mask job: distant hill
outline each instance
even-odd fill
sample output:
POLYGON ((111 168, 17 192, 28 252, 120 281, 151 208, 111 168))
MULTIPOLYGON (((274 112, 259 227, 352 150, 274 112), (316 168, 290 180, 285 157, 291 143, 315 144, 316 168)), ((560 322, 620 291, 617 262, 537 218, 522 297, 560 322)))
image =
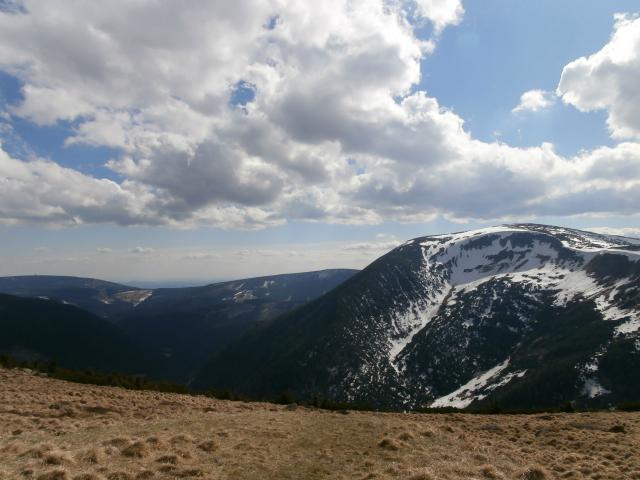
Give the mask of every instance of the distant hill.
MULTIPOLYGON (((114 324, 117 329, 142 350, 162 353, 162 367, 159 371, 157 361, 148 372, 176 381, 187 382, 209 357, 254 326, 268 321, 281 314, 296 308, 330 290, 355 274, 356 270, 337 269, 312 272, 276 275, 214 284, 200 287, 143 289, 87 278, 47 276, 0 277, 0 292, 18 296, 55 300, 62 303, 79 307, 114 324)), ((33 339, 42 334, 42 342, 48 342, 44 331, 33 330, 33 339)))
POLYGON ((26 297, 36 297, 55 300, 81 308, 103 318, 116 318, 127 313, 148 295, 150 291, 133 287, 91 278, 64 276, 32 275, 34 276, 22 276, 0 277, 0 293, 26 297))
POLYGON ((162 359, 138 348, 121 328, 107 321, 71 305, 65 305, 57 301, 33 298, 23 298, 0 293, 0 352, 19 359, 47 362, 52 360, 64 367, 83 370, 92 369, 105 372, 115 371, 133 374, 152 371, 161 367, 154 363, 162 359))

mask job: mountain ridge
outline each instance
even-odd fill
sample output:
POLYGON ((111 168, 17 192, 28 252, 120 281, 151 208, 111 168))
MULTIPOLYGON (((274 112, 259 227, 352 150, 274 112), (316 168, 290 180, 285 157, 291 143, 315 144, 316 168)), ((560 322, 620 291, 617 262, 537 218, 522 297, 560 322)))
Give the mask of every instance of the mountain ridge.
POLYGON ((200 374, 194 385, 233 389, 255 395, 272 395, 287 390, 302 397, 321 395, 340 401, 371 404, 378 408, 409 409, 431 406, 469 406, 499 400, 517 407, 527 402, 521 392, 531 388, 532 378, 557 383, 557 395, 537 396, 535 403, 575 401, 591 405, 617 401, 630 396, 640 396, 640 382, 618 378, 617 369, 639 365, 639 328, 640 240, 535 224, 512 224, 467 232, 421 237, 405 242, 323 297, 276 320, 272 326, 254 332, 233 344, 200 374), (540 337, 548 343, 540 350, 540 337), (557 372, 547 367, 547 363, 557 366, 557 372), (618 367, 611 366, 615 356, 618 367))
POLYGON ((334 275, 346 277, 359 271, 354 269, 323 269, 320 270, 257 276, 234 280, 215 282, 195 286, 146 288, 133 286, 89 277, 82 277, 63 275, 24 275, 0 277, 0 293, 17 296, 50 299, 56 300, 65 304, 72 304, 104 318, 116 319, 129 313, 122 306, 137 307, 158 292, 188 296, 193 292, 205 292, 212 289, 230 287, 248 282, 253 283, 270 282, 282 279, 293 278, 298 278, 315 275, 328 278, 334 275), (117 309, 110 306, 118 303, 123 304, 117 309))

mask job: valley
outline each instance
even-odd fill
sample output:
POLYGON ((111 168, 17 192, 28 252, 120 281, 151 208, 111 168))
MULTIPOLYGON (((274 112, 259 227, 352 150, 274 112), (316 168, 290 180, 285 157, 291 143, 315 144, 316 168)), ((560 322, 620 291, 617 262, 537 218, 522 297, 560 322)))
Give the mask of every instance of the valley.
POLYGON ((6 332, 0 340, 0 352, 27 360, 57 361, 63 366, 82 369, 88 368, 149 376, 181 383, 188 383, 210 356, 258 324, 266 322, 327 292, 357 271, 345 269, 269 276, 219 283, 197 287, 146 290, 89 278, 42 276, 5 277, 0 279, 0 301, 0 327, 6 332), (100 348, 94 348, 89 356, 79 357, 74 346, 83 346, 93 338, 97 328, 109 332, 100 348), (109 339, 115 335, 126 348, 115 348, 109 339), (49 330, 59 330, 65 334, 49 337, 49 330), (85 317, 85 322, 70 323, 70 318, 85 317))

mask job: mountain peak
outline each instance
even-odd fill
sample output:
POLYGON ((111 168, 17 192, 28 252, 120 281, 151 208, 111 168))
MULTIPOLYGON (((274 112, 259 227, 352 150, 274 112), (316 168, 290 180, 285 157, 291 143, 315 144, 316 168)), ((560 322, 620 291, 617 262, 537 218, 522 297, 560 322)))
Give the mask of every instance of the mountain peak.
POLYGON ((452 240, 459 241, 475 237, 486 235, 506 234, 516 232, 525 232, 549 235, 561 241, 565 247, 581 250, 623 249, 630 246, 632 250, 640 247, 640 239, 598 233, 565 227, 531 223, 511 223, 464 231, 418 238, 408 242, 430 238, 448 238, 452 240))

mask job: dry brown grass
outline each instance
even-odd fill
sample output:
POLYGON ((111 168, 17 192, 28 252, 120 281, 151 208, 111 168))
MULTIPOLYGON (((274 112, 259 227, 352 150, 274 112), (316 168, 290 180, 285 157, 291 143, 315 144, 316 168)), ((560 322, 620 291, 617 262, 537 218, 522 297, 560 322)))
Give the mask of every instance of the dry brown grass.
POLYGON ((205 452, 213 452, 219 448, 218 444, 216 441, 212 440, 207 440, 209 441, 204 441, 199 443, 197 447, 201 450, 205 452))
POLYGON ((75 475, 72 480, 104 480, 104 478, 102 475, 95 473, 83 473, 81 474, 75 475))
POLYGON ((640 413, 595 413, 507 416, 399 414, 352 412, 348 415, 302 407, 290 408, 268 404, 229 402, 206 398, 75 384, 49 379, 25 371, 0 369, 0 480, 166 480, 170 479, 235 480, 366 479, 397 480, 640 480, 640 413))
POLYGON ((70 475, 66 470, 62 469, 56 469, 54 470, 50 470, 42 473, 37 476, 37 480, 70 480, 70 475))
POLYGON ((104 463, 107 455, 105 449, 101 447, 93 447, 81 450, 76 457, 77 461, 92 464, 99 464, 104 463))
POLYGON ((137 458, 143 458, 148 455, 149 451, 147 444, 141 441, 135 441, 129 445, 124 448, 121 453, 126 457, 137 458))

